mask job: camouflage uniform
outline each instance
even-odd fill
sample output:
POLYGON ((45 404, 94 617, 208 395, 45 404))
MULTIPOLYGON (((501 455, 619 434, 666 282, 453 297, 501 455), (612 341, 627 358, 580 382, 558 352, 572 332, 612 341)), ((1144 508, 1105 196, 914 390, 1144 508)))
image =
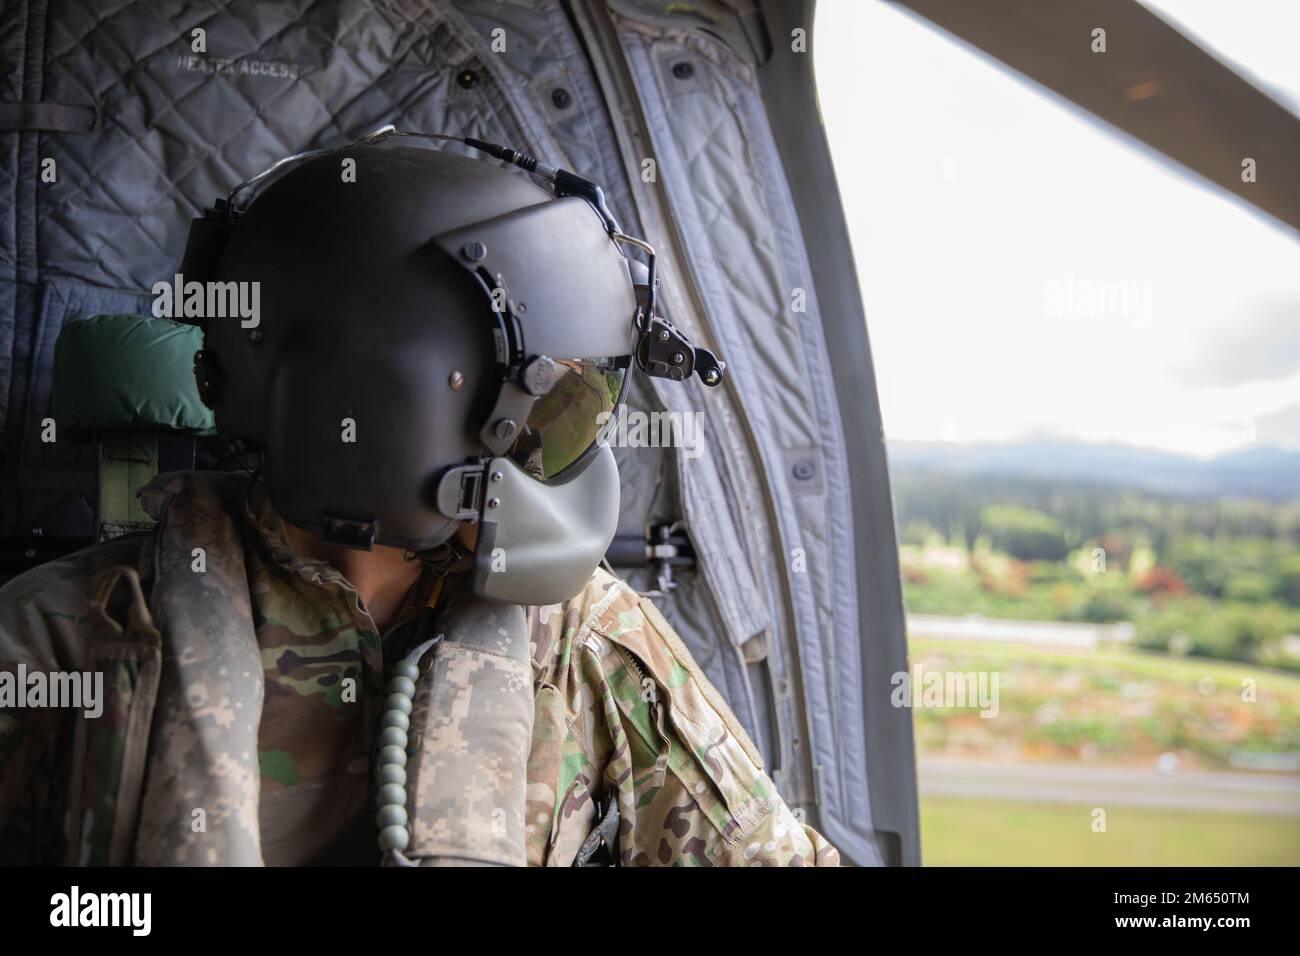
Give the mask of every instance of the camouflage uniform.
MULTIPOLYGON (((22 575, 0 590, 0 670, 102 671, 105 709, 97 720, 70 709, 10 709, 0 714, 0 862, 192 864, 371 862, 378 859, 369 801, 369 760, 384 696, 384 643, 351 585, 330 564, 294 555, 261 487, 233 475, 188 472, 161 476, 140 494, 157 525, 152 531, 95 546, 22 575)), ((581 594, 562 604, 526 609, 533 689, 531 744, 527 755, 523 823, 528 865, 569 866, 613 803, 618 812, 618 861, 624 865, 836 865, 839 855, 818 833, 801 823, 777 794, 752 743, 657 609, 615 578, 599 571, 581 594)), ((425 574, 397 626, 422 606, 433 577, 425 574)), ((422 827, 418 798, 411 829, 422 827)))

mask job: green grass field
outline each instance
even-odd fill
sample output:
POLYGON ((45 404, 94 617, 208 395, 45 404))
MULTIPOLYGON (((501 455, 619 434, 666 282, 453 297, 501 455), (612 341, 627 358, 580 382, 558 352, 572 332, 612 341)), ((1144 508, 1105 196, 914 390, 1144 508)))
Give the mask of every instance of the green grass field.
POLYGON ((1295 817, 1201 812, 1145 807, 1119 807, 1109 813, 1106 833, 1093 833, 1089 807, 1045 803, 929 796, 921 796, 922 855, 925 865, 1018 865, 1041 866, 1064 865, 1101 866, 1210 865, 1235 866, 1300 865, 1300 820, 1295 817))

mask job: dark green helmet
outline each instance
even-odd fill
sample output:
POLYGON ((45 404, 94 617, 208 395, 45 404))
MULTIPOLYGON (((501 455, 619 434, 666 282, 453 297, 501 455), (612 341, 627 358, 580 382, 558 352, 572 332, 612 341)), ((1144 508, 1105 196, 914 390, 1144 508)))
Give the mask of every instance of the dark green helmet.
POLYGON ((618 521, 619 483, 612 455, 601 439, 623 396, 637 347, 647 327, 613 220, 584 197, 555 197, 522 174, 487 159, 369 141, 300 158, 242 209, 235 193, 194 222, 182 272, 185 283, 251 283, 257 315, 191 315, 205 330, 204 349, 195 358, 200 391, 224 436, 260 453, 272 504, 285 519, 335 542, 364 548, 378 542, 421 551, 446 541, 462 521, 482 522, 476 556, 476 589, 481 595, 524 605, 560 602, 580 590, 608 546, 618 521))

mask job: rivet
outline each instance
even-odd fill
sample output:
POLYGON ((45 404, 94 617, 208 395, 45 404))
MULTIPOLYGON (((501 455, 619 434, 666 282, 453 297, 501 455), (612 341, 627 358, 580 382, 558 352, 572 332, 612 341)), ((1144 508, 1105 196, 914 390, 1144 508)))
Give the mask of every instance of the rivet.
POLYGON ((572 97, 566 89, 558 88, 552 92, 551 98, 554 105, 559 109, 565 109, 572 103, 572 97))
POLYGON ((260 329, 254 329, 249 332, 249 339, 253 344, 260 343, 263 339, 263 331, 260 329))
POLYGON ((694 66, 689 62, 684 61, 676 63, 672 67, 672 72, 673 76, 679 79, 686 79, 692 76, 694 72, 694 66))
POLYGON ((490 480, 493 482, 500 482, 503 478, 503 473, 499 471, 491 473, 490 480))
POLYGON ((460 72, 457 77, 457 81, 460 86, 465 89, 470 89, 478 84, 478 76, 476 72, 470 69, 465 69, 460 72))
POLYGON ((458 370, 453 372, 449 375, 448 384, 452 390, 458 390, 462 388, 464 384, 464 375, 458 370))
POLYGON ((799 480, 809 480, 814 476, 815 472, 814 466, 810 462, 802 461, 796 463, 793 467, 792 471, 795 478, 799 480))
POLYGON ((670 333, 666 330, 662 330, 658 335, 659 340, 663 342, 667 342, 670 337, 670 333))
POLYGON ((685 358, 684 354, 681 352, 675 352, 673 358, 673 363, 679 365, 683 363, 685 358))
POLYGON ((495 497, 490 499, 487 503, 488 507, 494 509, 500 506, 500 499, 495 497))
POLYGON ((486 256, 487 252, 485 244, 479 241, 472 241, 465 244, 462 248, 461 253, 468 261, 477 262, 483 260, 486 256))

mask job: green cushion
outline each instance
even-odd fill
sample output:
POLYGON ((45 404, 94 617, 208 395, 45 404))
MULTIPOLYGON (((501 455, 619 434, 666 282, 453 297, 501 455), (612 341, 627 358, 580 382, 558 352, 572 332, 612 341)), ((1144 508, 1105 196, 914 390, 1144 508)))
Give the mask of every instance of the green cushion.
POLYGON ((203 347, 201 329, 168 319, 128 315, 101 315, 69 323, 63 328, 55 344, 53 380, 53 415, 60 429, 101 431, 128 428, 158 428, 204 435, 215 434, 213 414, 199 399, 193 371, 193 354, 203 347))

